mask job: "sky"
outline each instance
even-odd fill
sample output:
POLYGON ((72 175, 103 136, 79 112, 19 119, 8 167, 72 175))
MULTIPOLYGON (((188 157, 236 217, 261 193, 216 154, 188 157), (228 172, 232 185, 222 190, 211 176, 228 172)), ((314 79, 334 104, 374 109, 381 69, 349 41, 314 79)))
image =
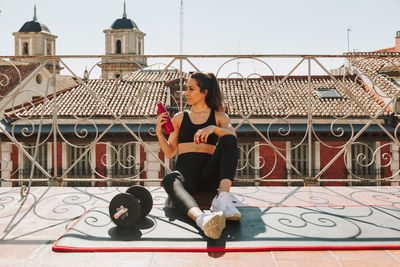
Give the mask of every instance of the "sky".
MULTIPOLYGON (((396 30, 400 30, 400 19, 398 15, 400 8, 400 0, 339 0, 333 1, 317 0, 184 0, 183 53, 192 55, 253 54, 273 55, 314 54, 340 55, 348 51, 348 44, 351 51, 371 51, 394 46, 396 30), (351 29, 348 43, 347 28, 351 29)), ((111 26, 115 20, 122 17, 124 0, 70 0, 66 1, 54 0, 0 0, 0 56, 14 56, 14 38, 11 33, 18 31, 25 22, 33 19, 33 6, 37 4, 37 16, 39 21, 47 25, 51 32, 58 36, 56 43, 56 55, 101 55, 105 53, 105 37, 103 31, 111 26)), ((180 0, 126 0, 128 18, 132 19, 146 36, 144 42, 144 53, 150 55, 167 55, 180 53, 180 0)), ((255 72, 265 75, 276 74, 285 75, 299 60, 298 58, 288 59, 276 59, 264 58, 265 63, 253 60, 232 61, 223 66, 219 73, 223 76, 238 70, 245 76, 255 72)), ((191 60, 203 71, 216 73, 229 58, 219 59, 208 58, 191 60)), ((82 75, 86 66, 89 70, 98 60, 96 59, 64 60, 78 75, 82 75)), ((320 59, 328 69, 340 66, 344 59, 320 59)), ((167 62, 166 58, 148 59, 149 64, 167 62)), ((304 63, 296 74, 305 74, 308 68, 304 63)), ((98 78, 100 69, 95 67, 90 78, 98 78)), ((321 74, 322 70, 313 65, 313 74, 321 74)), ((184 70, 189 71, 193 70, 188 64, 184 64, 184 70)), ((70 74, 64 69, 62 74, 70 74)))

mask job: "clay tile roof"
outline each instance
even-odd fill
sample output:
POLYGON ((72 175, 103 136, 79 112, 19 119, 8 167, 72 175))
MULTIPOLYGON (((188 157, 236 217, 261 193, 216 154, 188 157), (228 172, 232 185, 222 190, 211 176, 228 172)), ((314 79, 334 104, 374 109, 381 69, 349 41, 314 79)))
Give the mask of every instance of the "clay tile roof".
POLYGON ((67 75, 63 75, 57 74, 56 77, 56 82, 59 87, 60 85, 60 88, 67 88, 72 87, 78 85, 78 83, 74 77, 72 76, 67 75))
POLYGON ((383 53, 390 52, 399 52, 397 51, 396 51, 396 47, 390 47, 392 48, 387 48, 374 51, 377 52, 385 52, 383 53))
MULTIPOLYGON (((252 79, 247 81, 235 79, 220 79, 220 84, 225 96, 228 100, 228 113, 233 116, 243 114, 247 114, 254 110, 253 116, 270 117, 281 117, 285 116, 296 117, 305 117, 308 113, 308 81, 306 76, 297 77, 293 76, 286 80, 277 90, 272 93, 271 92, 275 85, 281 81, 282 77, 264 77, 261 79, 252 79), (262 101, 269 92, 271 95, 266 101, 262 101)), ((350 77, 343 80, 343 77, 338 78, 345 88, 339 86, 328 76, 314 76, 311 80, 311 100, 312 98, 311 108, 314 116, 323 117, 341 117, 348 116, 363 117, 375 114, 381 109, 382 105, 369 95, 366 88, 357 81, 350 77), (321 98, 316 91, 318 89, 329 89, 334 88, 342 98, 321 98), (360 107, 350 99, 350 95, 344 90, 347 89, 360 103, 364 107, 367 109, 367 113, 360 107)), ((389 115, 391 111, 387 109, 383 115, 389 115)))
POLYGON ((0 96, 2 97, 6 95, 10 92, 22 81, 37 68, 40 64, 30 64, 12 63, 16 66, 10 65, 12 64, 5 62, 0 65, 0 96))
MULTIPOLYGON (((123 114, 130 117, 151 116, 156 114, 156 103, 159 101, 166 101, 167 91, 164 82, 158 81, 153 83, 145 81, 139 81, 135 82, 124 80, 106 80, 97 79, 90 80, 85 84, 80 84, 74 87, 59 91, 56 96, 58 107, 58 117, 66 117, 85 118, 94 116, 99 117, 112 117, 112 112, 118 115, 123 114), (140 92, 148 88, 148 91, 140 98, 136 99, 140 92), (131 101, 136 101, 134 105, 124 112, 128 105, 131 101), (89 88, 97 95, 97 99, 90 94, 88 88, 89 88)), ((15 117, 14 110, 22 117, 40 116, 44 108, 44 117, 51 117, 53 112, 54 99, 53 95, 49 95, 46 106, 44 98, 40 98, 33 102, 22 105, 6 110, 6 115, 10 117, 15 117)))
POLYGON ((350 53, 350 55, 360 55, 357 57, 349 58, 350 62, 364 74, 367 76, 370 81, 374 83, 374 85, 381 89, 391 99, 400 89, 387 76, 397 76, 400 72, 400 53, 382 53, 372 52, 370 53, 350 53), (372 56, 374 57, 367 57, 372 56))
MULTIPOLYGON (((163 73, 160 77, 156 72, 144 73, 139 71, 130 74, 121 80, 89 80, 86 84, 82 84, 57 92, 58 117, 63 118, 113 118, 110 110, 116 114, 135 118, 156 116, 156 102, 161 101, 166 102, 168 89, 167 82, 178 78, 180 73, 176 72, 163 73), (92 89, 99 98, 99 101, 89 93, 86 86, 92 89), (148 89, 141 98, 136 98, 144 89, 148 89), (125 110, 132 101, 136 101, 132 106, 125 110), (154 82, 148 82, 153 78, 154 82)), ((220 87, 227 101, 228 107, 228 114, 235 116, 245 115, 254 110, 252 117, 282 117, 286 116, 295 117, 306 117, 308 113, 308 76, 293 76, 288 79, 276 90, 272 92, 274 88, 284 77, 276 77, 266 76, 261 78, 244 79, 231 78, 219 79, 220 87), (261 101, 268 96, 267 101, 261 101)), ((337 78, 344 89, 328 76, 311 76, 311 108, 314 116, 321 117, 365 117, 376 114, 385 105, 371 94, 371 90, 354 77, 348 76, 344 80, 342 76, 337 78), (334 89, 342 97, 332 98, 321 98, 316 90, 334 89), (366 108, 367 113, 352 100, 347 92, 350 92, 361 105, 366 108)), ((51 117, 53 113, 54 98, 51 94, 45 107, 43 98, 35 100, 32 104, 21 105, 5 111, 8 118, 15 118, 14 110, 20 117, 40 116, 43 108, 45 117, 51 117)), ((381 115, 390 115, 391 111, 387 110, 381 115)), ((185 72, 184 77, 190 76, 185 72)))
MULTIPOLYGON (((161 71, 136 71, 129 74, 124 77, 124 80, 129 81, 150 81, 154 79, 154 80, 159 81, 166 82, 180 78, 179 73, 179 71, 175 70, 168 70, 168 71, 161 73, 161 71)), ((183 75, 184 78, 189 78, 189 74, 184 72, 183 75)))

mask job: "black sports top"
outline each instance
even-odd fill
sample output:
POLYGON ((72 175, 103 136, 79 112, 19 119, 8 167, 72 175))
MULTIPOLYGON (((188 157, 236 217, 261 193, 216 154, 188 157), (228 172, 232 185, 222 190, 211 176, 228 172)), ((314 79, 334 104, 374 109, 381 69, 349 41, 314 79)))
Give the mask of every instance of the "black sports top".
MULTIPOLYGON (((216 125, 215 113, 213 109, 212 108, 209 116, 206 122, 202 124, 193 124, 189 116, 188 112, 184 111, 184 113, 178 136, 178 144, 181 143, 186 143, 193 142, 193 139, 195 134, 198 130, 210 125, 216 125)), ((207 140, 207 144, 216 145, 216 144, 218 140, 218 136, 213 133, 208 136, 207 140)))

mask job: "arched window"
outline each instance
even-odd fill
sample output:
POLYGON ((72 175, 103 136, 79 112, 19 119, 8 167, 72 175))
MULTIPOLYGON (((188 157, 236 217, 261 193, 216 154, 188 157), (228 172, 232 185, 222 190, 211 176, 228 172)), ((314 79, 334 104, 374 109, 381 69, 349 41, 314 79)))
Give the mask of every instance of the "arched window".
POLYGON ((117 54, 121 54, 121 42, 122 41, 118 40, 116 42, 116 52, 117 54))
POLYGON ((142 42, 141 44, 141 39, 138 39, 138 54, 142 54, 142 50, 141 52, 142 48, 142 44, 141 46, 142 42))
POLYGON ((23 55, 28 55, 29 53, 28 43, 26 42, 24 42, 23 45, 23 55))
POLYGON ((51 55, 52 54, 51 51, 51 43, 49 42, 47 42, 47 55, 51 55))

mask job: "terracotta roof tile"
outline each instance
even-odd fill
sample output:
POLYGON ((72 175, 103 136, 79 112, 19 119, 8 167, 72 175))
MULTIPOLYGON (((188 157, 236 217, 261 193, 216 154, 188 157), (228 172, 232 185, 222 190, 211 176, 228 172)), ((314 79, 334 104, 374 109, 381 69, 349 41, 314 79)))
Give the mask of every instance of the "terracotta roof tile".
POLYGON ((396 49, 396 47, 389 47, 391 48, 387 48, 374 51, 377 52, 381 52, 385 53, 390 52, 398 52, 396 49))
MULTIPOLYGON (((118 115, 124 114, 124 117, 147 117, 156 115, 156 102, 161 101, 166 102, 168 88, 167 81, 179 78, 179 72, 168 72, 157 78, 158 73, 151 73, 135 72, 128 75, 122 80, 90 80, 86 83, 58 92, 56 96, 59 117, 63 118, 80 117, 84 118, 91 117, 112 117, 110 110, 118 115), (87 90, 86 86, 92 89, 99 99, 94 98, 87 90), (124 110, 133 100, 138 100, 125 113, 124 110), (148 91, 141 97, 137 99, 139 93, 148 87, 148 91), (148 81, 154 79, 153 83, 148 81), (106 104, 101 104, 99 100, 106 104)), ((267 76, 266 77, 243 80, 231 78, 218 80, 222 91, 228 101, 228 113, 232 116, 240 116, 240 114, 247 114, 255 109, 253 117, 282 117, 288 115, 292 117, 306 117, 308 112, 308 76, 293 76, 286 80, 276 91, 272 92, 275 85, 284 78, 267 76), (265 102, 261 101, 271 92, 270 96, 265 102)), ((328 76, 313 76, 311 80, 311 108, 314 116, 327 117, 335 116, 340 117, 348 116, 363 117, 376 114, 381 108, 378 102, 366 87, 352 77, 345 78, 341 77, 337 79, 347 90, 340 87, 328 76), (319 88, 334 88, 343 97, 338 99, 323 99, 314 91, 319 88), (369 111, 365 113, 356 103, 352 102, 346 90, 352 94, 369 111)), ((33 101, 34 106, 27 104, 14 108, 19 116, 25 117, 34 116, 40 116, 43 108, 45 117, 51 117, 53 113, 54 97, 49 95, 49 100, 45 108, 43 98, 33 101)), ((11 118, 15 117, 14 112, 10 109, 6 111, 6 115, 11 118)), ((391 115, 391 110, 386 110, 383 115, 391 115)), ((185 73, 184 77, 188 78, 189 74, 185 73)))
MULTIPOLYGON (((298 116, 302 117, 307 116, 308 110, 308 82, 306 77, 291 77, 284 82, 270 97, 257 108, 254 114, 256 116, 298 116)), ((311 79, 312 84, 311 97, 312 101, 311 108, 314 116, 330 117, 331 116, 344 116, 348 115, 355 116, 369 116, 363 110, 350 100, 350 98, 342 88, 336 85, 334 81, 328 77, 317 77, 311 79), (321 99, 314 90, 318 88, 335 88, 342 97, 341 99, 321 99)), ((228 113, 232 115, 247 114, 257 106, 258 102, 265 98, 268 93, 273 89, 274 85, 280 81, 281 77, 274 81, 272 77, 265 77, 262 79, 256 79, 245 81, 238 80, 220 79, 221 88, 226 96, 230 101, 228 113)), ((375 114, 381 107, 369 96, 364 87, 352 79, 348 78, 344 80, 344 85, 357 99, 364 106, 366 106, 370 114, 375 114)))
POLYGON ((355 66, 364 74, 390 98, 391 98, 400 90, 386 75, 392 75, 400 72, 400 53, 375 53, 350 53, 350 55, 360 55, 360 57, 355 57, 349 59, 351 63, 355 66), (382 56, 380 57, 368 57, 368 55, 373 56, 382 56))
MULTIPOLYGON (((124 77, 124 80, 131 81, 150 81, 153 79, 158 80, 156 81, 161 81, 165 82, 180 78, 179 73, 179 71, 174 70, 170 70, 160 74, 159 72, 149 71, 136 71, 129 74, 124 77)), ((189 78, 189 74, 187 73, 183 73, 183 77, 185 78, 189 78)))
POLYGON ((0 64, 0 96, 5 96, 10 92, 22 81, 37 68, 40 64, 24 64, 18 63, 14 66, 9 63, 0 64))
POLYGON ((73 76, 65 75, 61 75, 57 74, 56 77, 56 82, 60 88, 67 88, 78 85, 78 82, 74 78, 73 76))

